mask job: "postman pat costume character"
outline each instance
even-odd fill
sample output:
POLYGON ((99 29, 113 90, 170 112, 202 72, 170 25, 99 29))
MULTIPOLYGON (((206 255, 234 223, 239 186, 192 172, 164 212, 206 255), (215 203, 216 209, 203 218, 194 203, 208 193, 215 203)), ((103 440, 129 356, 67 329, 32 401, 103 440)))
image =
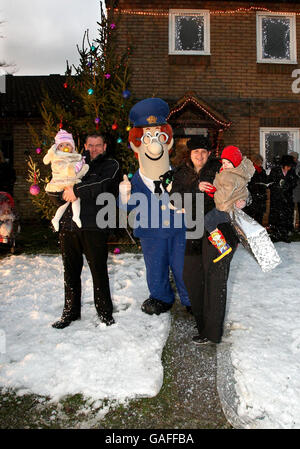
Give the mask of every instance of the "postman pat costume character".
MULTIPOLYGON (((75 149, 75 144, 72 135, 64 130, 60 130, 55 137, 55 143, 48 151, 46 155, 43 159, 44 164, 48 165, 51 162, 52 175, 52 179, 47 185, 45 191, 50 194, 52 192, 63 192, 64 188, 78 183, 87 172, 89 168, 88 164, 86 164, 82 155, 77 153, 75 149)), ((55 231, 59 231, 59 221, 70 203, 67 202, 58 208, 52 222, 55 231)), ((72 202, 73 219, 79 228, 81 227, 80 212, 80 201, 79 197, 76 201, 72 202)))
POLYGON ((169 194, 163 190, 159 177, 170 170, 169 153, 173 144, 173 137, 172 128, 165 122, 169 112, 168 104, 160 98, 148 98, 137 103, 130 111, 130 119, 134 125, 129 134, 129 142, 139 161, 139 169, 134 175, 130 183, 126 175, 120 184, 119 207, 123 208, 127 206, 127 211, 136 210, 136 216, 134 226, 134 235, 140 239, 142 249, 146 267, 147 284, 151 295, 142 303, 142 311, 151 315, 166 312, 171 308, 174 301, 174 294, 170 284, 169 275, 169 269, 171 268, 180 298, 182 304, 190 310, 190 304, 185 286, 182 279, 185 247, 185 230, 183 214, 170 209, 169 194), (135 194, 140 194, 141 202, 135 194), (146 219, 138 220, 143 215, 146 219))

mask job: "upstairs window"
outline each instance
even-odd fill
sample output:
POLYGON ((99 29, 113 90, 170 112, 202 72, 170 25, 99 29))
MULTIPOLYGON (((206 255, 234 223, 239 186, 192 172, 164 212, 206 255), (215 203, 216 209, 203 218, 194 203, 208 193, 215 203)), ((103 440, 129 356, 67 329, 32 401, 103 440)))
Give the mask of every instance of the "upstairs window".
POLYGON ((179 9, 181 10, 169 9, 169 54, 176 55, 210 55, 210 18, 208 10, 199 10, 179 9))
POLYGON ((297 63, 296 50, 296 23, 294 14, 280 14, 272 13, 268 14, 257 12, 257 63, 276 63, 295 64, 297 63))

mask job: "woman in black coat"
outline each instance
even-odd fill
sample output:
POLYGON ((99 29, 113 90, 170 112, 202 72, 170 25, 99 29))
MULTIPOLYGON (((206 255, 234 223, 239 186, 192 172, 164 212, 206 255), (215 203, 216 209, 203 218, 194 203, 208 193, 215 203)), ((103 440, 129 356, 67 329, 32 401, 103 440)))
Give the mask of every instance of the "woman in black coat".
MULTIPOLYGON (((227 282, 229 274, 230 264, 238 243, 238 239, 230 223, 222 223, 218 227, 222 232, 226 240, 232 248, 232 252, 216 263, 212 262, 218 256, 218 251, 208 240, 209 235, 206 230, 201 238, 187 238, 184 265, 183 279, 188 292, 193 314, 196 321, 198 333, 192 340, 197 344, 205 344, 210 342, 219 343, 222 337, 227 295, 227 282)), ((204 215, 215 206, 213 197, 206 194, 222 164, 211 155, 211 148, 209 140, 202 136, 194 136, 187 143, 187 147, 182 153, 182 162, 175 170, 171 193, 193 193, 193 210, 195 207, 195 200, 196 194, 204 194, 204 215)), ((195 218, 195 209, 192 216, 195 218)))

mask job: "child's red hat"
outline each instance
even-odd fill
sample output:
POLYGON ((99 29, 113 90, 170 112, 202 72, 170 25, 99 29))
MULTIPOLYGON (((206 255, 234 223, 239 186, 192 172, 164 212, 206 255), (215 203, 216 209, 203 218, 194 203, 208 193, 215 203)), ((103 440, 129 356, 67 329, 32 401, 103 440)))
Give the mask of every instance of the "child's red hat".
POLYGON ((241 163, 243 158, 242 154, 239 149, 240 148, 231 145, 224 148, 221 155, 221 159, 226 159, 230 161, 233 165, 235 167, 236 167, 241 163))

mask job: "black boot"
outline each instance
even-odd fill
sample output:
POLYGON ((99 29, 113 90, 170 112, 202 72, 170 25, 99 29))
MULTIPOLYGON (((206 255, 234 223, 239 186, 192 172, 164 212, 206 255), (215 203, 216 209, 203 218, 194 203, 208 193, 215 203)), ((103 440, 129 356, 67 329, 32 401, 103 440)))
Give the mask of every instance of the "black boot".
POLYGON ((105 324, 107 325, 105 326, 110 326, 116 323, 115 322, 115 321, 112 315, 111 316, 99 315, 98 313, 98 316, 101 322, 105 324))
POLYGON ((71 324, 71 322, 75 321, 81 318, 80 316, 62 316, 60 320, 57 321, 52 324, 52 327, 58 329, 63 329, 71 324))
POLYGON ((149 299, 145 300, 141 307, 141 310, 146 313, 150 315, 156 314, 157 315, 161 315, 159 314, 164 313, 171 309, 172 305, 172 304, 164 302, 163 301, 152 298, 147 298, 149 299))
POLYGON ((212 343, 211 341, 204 337, 199 336, 201 335, 197 335, 192 338, 192 342, 197 345, 204 345, 212 343))

